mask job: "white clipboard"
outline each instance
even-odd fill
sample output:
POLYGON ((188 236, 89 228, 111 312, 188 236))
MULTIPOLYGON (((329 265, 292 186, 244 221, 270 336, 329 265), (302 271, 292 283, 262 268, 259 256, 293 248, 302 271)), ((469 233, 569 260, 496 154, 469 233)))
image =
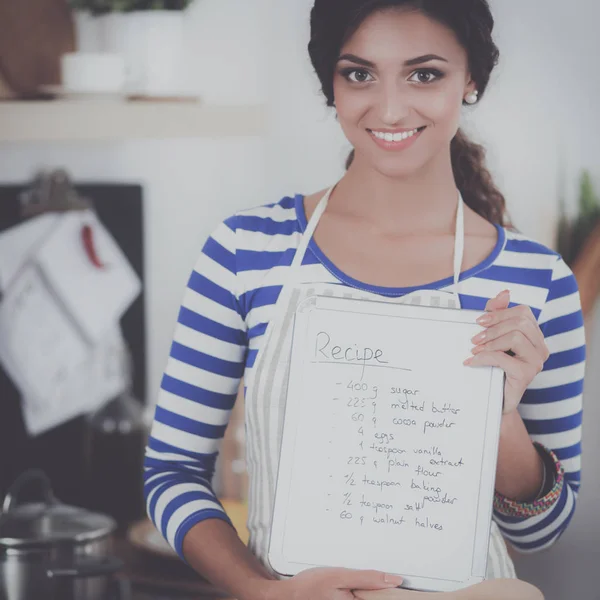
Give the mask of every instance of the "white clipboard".
POLYGON ((483 329, 475 322, 482 312, 318 296, 303 301, 295 314, 288 390, 268 557, 274 571, 286 577, 314 567, 338 567, 381 570, 404 577, 404 588, 431 591, 453 591, 481 582, 486 575, 504 382, 502 369, 465 367, 462 362, 471 355, 472 337, 483 329))

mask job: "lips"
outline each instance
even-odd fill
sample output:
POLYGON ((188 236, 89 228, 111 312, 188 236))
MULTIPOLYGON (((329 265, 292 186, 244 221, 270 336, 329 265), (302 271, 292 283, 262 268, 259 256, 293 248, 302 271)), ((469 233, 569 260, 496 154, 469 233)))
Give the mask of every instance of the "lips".
POLYGON ((380 130, 367 130, 371 137, 378 146, 386 150, 402 150, 413 144, 420 136, 426 128, 425 126, 412 129, 380 130))
POLYGON ((419 127, 421 128, 388 130, 368 130, 370 134, 379 139, 389 142, 400 142, 413 136, 421 132, 426 127, 419 127))

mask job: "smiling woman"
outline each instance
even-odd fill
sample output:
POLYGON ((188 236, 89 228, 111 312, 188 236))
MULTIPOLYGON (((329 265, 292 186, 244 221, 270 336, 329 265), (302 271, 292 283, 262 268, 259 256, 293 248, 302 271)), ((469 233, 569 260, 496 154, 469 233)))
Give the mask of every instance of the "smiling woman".
MULTIPOLYGON (((386 150, 402 150, 410 146, 399 139, 417 130, 416 138, 425 133, 430 139, 427 144, 450 143, 453 172, 466 204, 489 221, 508 225, 504 199, 484 165, 485 151, 483 147, 470 141, 458 127, 460 116, 460 104, 471 105, 483 99, 492 71, 499 61, 499 52, 490 34, 493 28, 493 19, 482 3, 449 3, 445 6, 438 2, 358 2, 351 0, 343 10, 335 11, 339 2, 316 3, 311 17, 312 35, 309 51, 329 107, 335 106, 341 126, 354 148, 347 162, 347 168, 352 164, 359 144, 365 139, 351 125, 368 103, 376 103, 385 113, 378 130, 370 129, 366 123, 360 129, 383 141, 379 146, 386 150), (414 100, 418 100, 420 110, 419 121, 408 128, 394 127, 414 100), (464 10, 471 10, 472 28, 464 17, 464 10), (399 60, 407 47, 413 54, 399 60), (439 52, 428 51, 433 47, 440 48, 439 52), (341 48, 338 53, 334 39, 341 48)), ((402 165, 391 156, 388 169, 415 169, 405 156, 402 165)))
MULTIPOLYGON (((579 490, 585 339, 577 281, 559 254, 510 228, 504 199, 485 166, 483 148, 469 141, 459 128, 462 111, 482 99, 499 56, 492 34, 495 23, 486 0, 316 0, 311 15, 310 55, 328 106, 335 107, 340 125, 353 148, 344 176, 333 186, 307 196, 299 194, 237 213, 219 225, 206 243, 187 285, 162 386, 146 459, 146 492, 149 514, 168 541, 189 564, 239 600, 352 600, 366 590, 383 590, 401 585, 404 565, 398 564, 396 574, 340 569, 311 569, 289 578, 274 571, 269 561, 269 545, 292 346, 291 326, 299 301, 311 295, 341 296, 351 303, 358 294, 376 302, 399 302, 487 312, 464 368, 495 367, 504 370, 504 400, 490 526, 486 579, 510 579, 516 576, 507 543, 522 552, 534 552, 554 545, 570 523, 579 490), (247 548, 240 542, 211 486, 218 450, 243 375, 245 386, 246 442, 250 485, 247 548)), ((398 411, 425 401, 427 382, 401 383, 388 394, 372 387, 351 390, 357 423, 363 426, 362 402, 392 402, 398 411)), ((455 401, 450 397, 435 400, 439 419, 422 422, 418 410, 397 416, 396 428, 439 428, 454 432, 455 401)), ((323 335, 325 358, 375 362, 382 340, 369 339, 370 349, 340 347, 323 335)), ((369 471, 362 451, 356 466, 366 481, 379 482, 383 473, 369 471)), ((500 598, 532 596, 492 593, 485 581, 479 597, 500 598)), ((314 522, 306 522, 306 533, 319 544, 323 535, 314 522)), ((364 424, 365 449, 376 440, 364 424)), ((324 427, 315 414, 315 436, 324 427)), ((306 494, 323 494, 317 484, 306 494)), ((418 343, 436 344, 433 336, 418 343)), ((400 524, 402 512, 390 516, 400 524)), ((401 448, 399 432, 393 443, 401 448)))

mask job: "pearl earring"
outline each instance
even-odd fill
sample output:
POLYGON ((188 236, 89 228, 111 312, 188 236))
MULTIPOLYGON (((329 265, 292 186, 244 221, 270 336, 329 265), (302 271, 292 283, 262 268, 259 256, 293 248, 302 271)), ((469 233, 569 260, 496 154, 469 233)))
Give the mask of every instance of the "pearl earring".
POLYGON ((465 99, 466 102, 471 105, 476 103, 478 99, 478 91, 476 90, 467 95, 465 99))

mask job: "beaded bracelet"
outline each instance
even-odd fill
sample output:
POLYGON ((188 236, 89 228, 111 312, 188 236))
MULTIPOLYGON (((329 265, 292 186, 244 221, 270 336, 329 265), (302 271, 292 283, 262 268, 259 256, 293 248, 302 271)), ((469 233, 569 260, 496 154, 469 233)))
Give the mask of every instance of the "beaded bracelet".
MULTIPOLYGON (((554 466, 553 471, 554 484, 548 493, 542 497, 530 502, 519 502, 507 498, 496 491, 494 499, 494 510, 502 515, 512 517, 526 518, 539 515, 545 512, 555 504, 561 495, 564 484, 564 469, 554 452, 547 448, 541 444, 534 442, 537 452, 544 452, 552 462, 554 466)), ((548 469, 544 460, 544 470, 548 469)), ((544 484, 540 491, 542 493, 545 486, 544 484)))

